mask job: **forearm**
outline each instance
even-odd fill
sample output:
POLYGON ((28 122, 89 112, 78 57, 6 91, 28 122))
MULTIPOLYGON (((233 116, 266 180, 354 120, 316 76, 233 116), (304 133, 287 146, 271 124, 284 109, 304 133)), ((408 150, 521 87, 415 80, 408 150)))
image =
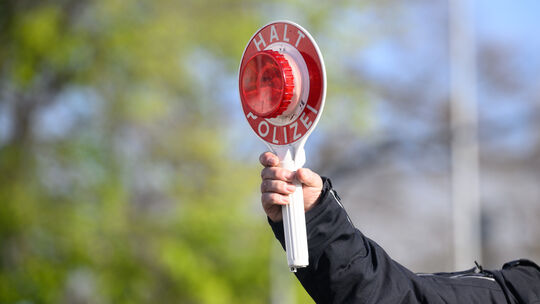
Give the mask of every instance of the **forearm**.
MULTIPOLYGON (((350 221, 340 202, 339 198, 332 188, 329 180, 324 179, 324 189, 316 206, 306 213, 306 219, 309 253, 309 266, 299 270, 296 274, 300 282, 317 303, 487 303, 507 303, 500 286, 491 278, 472 272, 470 276, 436 275, 418 276, 390 258, 383 249, 356 229, 350 221)), ((269 221, 277 239, 284 245, 283 222, 275 223, 269 221)))
MULTIPOLYGON (((319 303, 344 302, 353 299, 368 299, 378 283, 381 271, 389 267, 393 267, 393 263, 380 247, 362 235, 351 223, 336 194, 332 188, 329 180, 325 178, 325 184, 323 192, 316 206, 306 214, 306 218, 309 252, 310 256, 309 260, 310 266, 304 269, 299 269, 296 275, 308 293, 319 303)), ((283 246, 284 242, 282 223, 270 223, 276 236, 283 246)))

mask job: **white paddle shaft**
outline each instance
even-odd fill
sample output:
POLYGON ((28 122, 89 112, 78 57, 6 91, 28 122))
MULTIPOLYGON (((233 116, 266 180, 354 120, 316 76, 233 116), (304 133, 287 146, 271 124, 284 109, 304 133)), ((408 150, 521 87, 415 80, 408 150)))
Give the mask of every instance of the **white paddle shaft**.
MULTIPOLYGON (((285 243, 288 265, 291 272, 296 272, 297 268, 302 268, 308 266, 309 262, 306 228, 305 219, 303 192, 302 185, 299 181, 295 179, 294 184, 296 188, 295 192, 289 195, 289 204, 282 207, 283 223, 284 227, 285 243)), ((293 153, 290 148, 278 148, 274 146, 274 151, 279 157, 281 167, 291 171, 295 171, 303 166, 305 159, 305 153, 302 147, 293 153)))

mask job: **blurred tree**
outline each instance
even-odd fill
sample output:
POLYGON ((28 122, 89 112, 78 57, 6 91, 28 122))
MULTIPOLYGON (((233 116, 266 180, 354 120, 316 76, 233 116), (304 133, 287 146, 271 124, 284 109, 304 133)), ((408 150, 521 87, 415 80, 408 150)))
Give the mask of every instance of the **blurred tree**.
POLYGON ((1 1, 0 7, 0 115, 9 122, 7 134, 0 143, 0 303, 261 303, 269 300, 268 275, 271 235, 259 210, 255 213, 247 203, 258 184, 256 168, 243 165, 227 156, 224 126, 228 118, 221 115, 223 104, 209 98, 210 84, 200 83, 196 77, 202 67, 192 58, 202 58, 208 61, 217 58, 222 69, 230 74, 235 73, 237 62, 247 39, 261 23, 253 8, 256 2, 248 4, 233 0, 214 3, 203 1, 1 1))

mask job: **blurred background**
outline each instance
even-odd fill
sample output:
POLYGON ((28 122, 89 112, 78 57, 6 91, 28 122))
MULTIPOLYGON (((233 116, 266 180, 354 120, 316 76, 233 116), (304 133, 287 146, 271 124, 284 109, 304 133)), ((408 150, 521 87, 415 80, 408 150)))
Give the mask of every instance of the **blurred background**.
POLYGON ((310 303, 310 298, 288 272, 285 255, 274 240, 259 202, 259 154, 266 149, 244 120, 237 90, 237 71, 243 49, 256 30, 272 20, 289 19, 305 27, 318 42, 327 67, 328 83, 326 106, 320 123, 306 144, 307 166, 331 178, 356 226, 386 249, 393 258, 415 272, 448 271, 472 267, 475 259, 486 268, 500 268, 505 261, 524 257, 540 262, 540 18, 540 1, 460 1, 396 0, 374 1, 156 1, 48 1, 4 0, 0 2, 0 303, 310 303))

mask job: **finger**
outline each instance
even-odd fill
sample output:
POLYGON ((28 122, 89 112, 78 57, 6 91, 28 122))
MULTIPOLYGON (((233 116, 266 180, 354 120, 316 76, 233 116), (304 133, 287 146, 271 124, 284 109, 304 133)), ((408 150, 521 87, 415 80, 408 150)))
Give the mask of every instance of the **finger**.
POLYGON ((270 192, 266 192, 261 194, 261 201, 262 203, 264 208, 268 208, 274 205, 286 205, 290 202, 288 196, 270 192))
POLYGON ((261 164, 266 167, 271 167, 278 166, 279 164, 279 158, 274 154, 270 152, 264 152, 266 153, 262 153, 259 158, 261 164))
POLYGON ((261 193, 270 192, 288 195, 294 192, 296 188, 294 185, 286 183, 287 182, 277 180, 267 179, 262 181, 261 186, 261 193))
POLYGON ((320 176, 311 170, 306 168, 301 168, 296 171, 296 176, 299 182, 309 187, 322 187, 322 180, 320 176))
POLYGON ((265 167, 261 172, 261 178, 264 180, 268 179, 273 180, 280 180, 286 182, 293 182, 294 178, 294 173, 291 171, 283 168, 277 167, 265 167))

